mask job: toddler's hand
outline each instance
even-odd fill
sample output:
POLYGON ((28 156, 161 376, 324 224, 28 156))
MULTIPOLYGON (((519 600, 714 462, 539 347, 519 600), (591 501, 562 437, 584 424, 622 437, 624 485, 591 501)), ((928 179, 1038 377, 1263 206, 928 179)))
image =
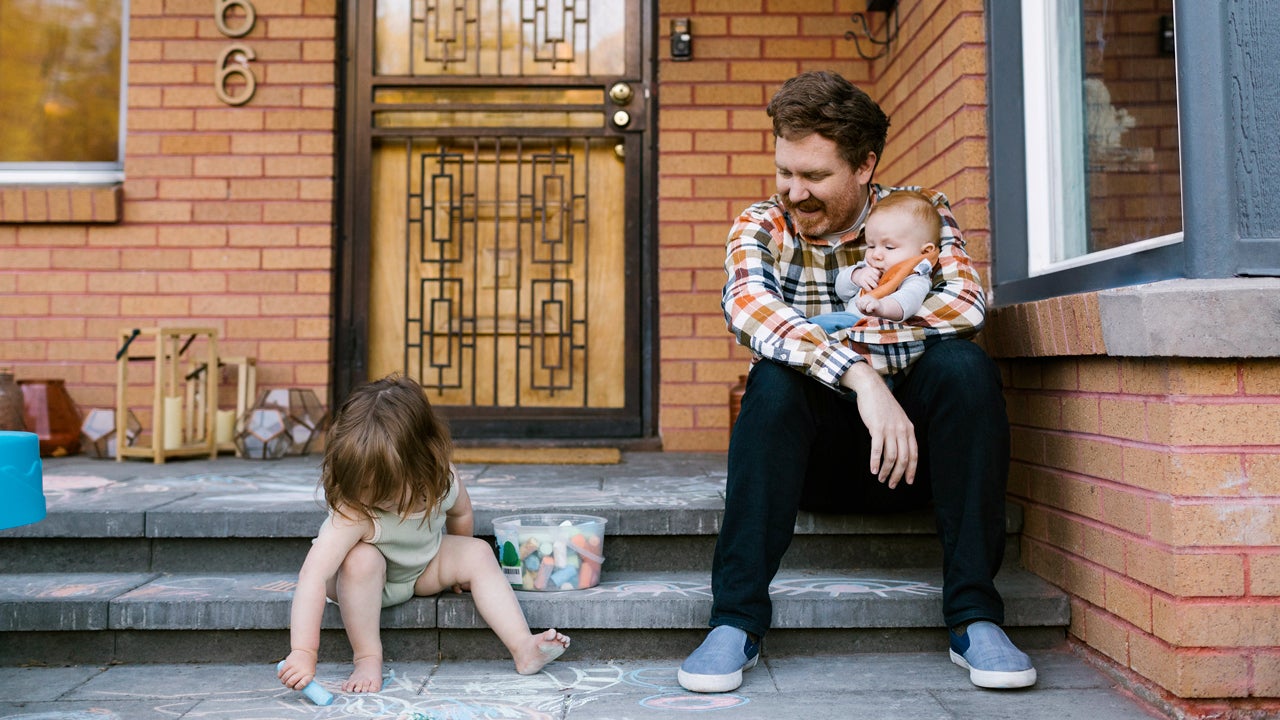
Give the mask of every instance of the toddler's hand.
POLYGON ((881 275, 881 271, 868 265, 865 265, 852 271, 850 277, 853 283, 864 290, 871 290, 878 286, 881 275))
POLYGON ((278 671, 278 677, 285 686, 295 690, 301 690, 315 677, 317 657, 315 653, 304 650, 293 650, 285 659, 282 666, 278 671))
POLYGON ((454 593, 461 593, 465 591, 470 591, 470 582, 463 582, 452 585, 452 589, 454 593))
POLYGON ((855 303, 857 307, 864 315, 871 316, 880 317, 881 307, 880 299, 863 292, 856 298, 855 303))

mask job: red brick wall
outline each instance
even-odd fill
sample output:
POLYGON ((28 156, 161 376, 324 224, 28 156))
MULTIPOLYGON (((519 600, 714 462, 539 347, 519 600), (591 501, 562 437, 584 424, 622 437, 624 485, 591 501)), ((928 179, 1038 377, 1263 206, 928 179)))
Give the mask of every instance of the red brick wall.
MULTIPOLYGON (((985 52, 981 1, 909 3, 901 8, 900 36, 887 58, 864 61, 843 34, 855 27, 849 16, 866 8, 864 2, 853 0, 662 0, 660 24, 659 282, 660 290, 660 429, 666 450, 725 450, 728 440, 730 388, 747 368, 750 354, 728 334, 720 307, 725 239, 730 223, 748 204, 768 197, 774 190, 773 138, 764 107, 781 82, 803 70, 828 69, 841 73, 879 100, 893 122, 877 181, 892 184, 925 184, 946 192, 970 243, 969 250, 985 267, 988 235, 985 124, 985 52), (672 17, 690 17, 694 39, 692 61, 678 63, 669 59, 669 25, 672 17)), ((884 16, 875 13, 872 26, 878 30, 884 16)))
POLYGON ((986 123, 986 58, 983 4, 980 0, 957 2, 902 3, 900 12, 901 34, 889 60, 877 61, 878 72, 872 96, 879 98, 892 123, 884 157, 877 171, 877 182, 890 185, 921 184, 945 192, 967 241, 967 248, 985 279, 989 262, 989 220, 987 210, 989 190, 986 123))
POLYGON ((1013 366, 1009 396, 1016 450, 1010 492, 1027 506, 1023 546, 1023 563, 1073 594, 1072 634, 1114 659, 1184 698, 1280 696, 1280 690, 1280 532, 1274 504, 1280 495, 1280 469, 1274 449, 1280 442, 1279 363, 1182 359, 1125 359, 1099 357, 1023 361, 1013 366))
POLYGON ((1125 668, 1163 688, 1163 699, 1191 717, 1208 717, 1227 708, 1273 713, 1280 709, 1280 475, 1280 359, 1107 358, 1101 338, 1079 330, 1079 320, 1096 329, 1098 314, 1095 296, 1079 295, 997 310, 984 337, 1003 365, 1013 437, 1010 495, 1025 506, 1022 564, 1072 594, 1072 635, 1125 668))
MULTIPOLYGON (((333 188, 335 11, 334 0, 254 0, 257 24, 247 37, 228 38, 215 27, 213 4, 204 0, 132 0, 130 23, 127 140, 121 221, 114 224, 0 224, 0 360, 13 366, 19 377, 62 377, 81 408, 112 407, 115 401, 115 355, 119 328, 170 325, 213 327, 220 332, 222 354, 258 357, 259 385, 307 387, 327 398, 333 188), (249 64, 259 81, 253 101, 235 108, 217 100, 213 84, 218 54, 231 43, 242 43, 257 55, 249 64)), ((149 423, 149 387, 130 395, 147 406, 137 408, 144 423, 149 423)))

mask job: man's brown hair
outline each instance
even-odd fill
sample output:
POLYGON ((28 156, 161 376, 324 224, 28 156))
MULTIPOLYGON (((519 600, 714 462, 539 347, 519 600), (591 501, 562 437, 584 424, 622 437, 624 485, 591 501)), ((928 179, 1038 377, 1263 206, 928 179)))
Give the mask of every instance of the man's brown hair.
POLYGON ((772 118, 774 136, 796 141, 814 133, 835 142, 844 160, 855 170, 861 166, 871 152, 876 153, 877 163, 883 150, 890 121, 878 104, 863 91, 838 74, 825 71, 813 71, 798 75, 786 81, 774 95, 767 107, 767 113, 772 118))

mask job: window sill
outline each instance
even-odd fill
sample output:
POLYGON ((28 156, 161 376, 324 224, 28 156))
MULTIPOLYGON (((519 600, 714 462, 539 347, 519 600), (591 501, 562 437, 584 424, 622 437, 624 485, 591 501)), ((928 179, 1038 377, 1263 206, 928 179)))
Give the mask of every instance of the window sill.
POLYGON ((83 185, 11 186, 0 187, 0 224, 79 223, 116 223, 121 221, 123 193, 121 182, 108 185, 83 185))
POLYGON ((1074 356, 1242 358, 1280 357, 1280 288, 1280 278, 1229 278, 1221 279, 1180 279, 1061 297, 991 309, 979 341, 994 358, 1074 356))

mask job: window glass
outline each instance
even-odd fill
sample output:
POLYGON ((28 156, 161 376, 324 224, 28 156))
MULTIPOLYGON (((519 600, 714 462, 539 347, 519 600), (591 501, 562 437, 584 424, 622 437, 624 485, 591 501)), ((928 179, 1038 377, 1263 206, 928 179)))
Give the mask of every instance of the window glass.
POLYGON ((1175 61, 1172 44, 1172 0, 1023 0, 1022 15, 1026 139, 1028 274, 1035 275, 1086 264, 1181 240, 1182 220, 1175 61))
POLYGON ((123 36, 128 4, 119 0, 4 0, 0 5, 0 175, 0 181, 39 179, 42 173, 69 175, 84 171, 118 171, 123 165, 123 36))

